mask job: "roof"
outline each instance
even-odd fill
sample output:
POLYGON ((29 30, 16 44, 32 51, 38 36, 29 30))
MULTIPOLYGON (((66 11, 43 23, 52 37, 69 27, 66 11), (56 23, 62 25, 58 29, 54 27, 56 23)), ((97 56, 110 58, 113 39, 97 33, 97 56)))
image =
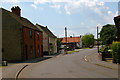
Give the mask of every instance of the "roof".
POLYGON ((35 25, 38 27, 39 27, 50 36, 56 38, 58 38, 46 27, 42 26, 38 24, 35 25))
MULTIPOLYGON (((80 42, 81 38, 79 37, 67 37, 67 42, 69 43, 76 42, 80 42)), ((62 41, 62 43, 66 43, 66 38, 63 38, 62 41)))
POLYGON ((11 16, 12 17, 18 22, 22 25, 29 28, 36 30, 41 31, 41 30, 37 28, 34 24, 30 22, 27 18, 21 17, 17 15, 12 12, 9 11, 2 8, 1 8, 3 12, 4 12, 11 16))
POLYGON ((115 17, 113 18, 115 19, 120 19, 120 15, 119 15, 115 17))

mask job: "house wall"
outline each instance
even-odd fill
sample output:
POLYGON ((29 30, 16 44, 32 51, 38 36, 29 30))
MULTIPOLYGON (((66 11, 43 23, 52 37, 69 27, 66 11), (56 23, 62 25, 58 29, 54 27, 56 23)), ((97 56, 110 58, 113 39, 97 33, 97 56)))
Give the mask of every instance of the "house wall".
POLYGON ((23 27, 23 55, 22 53, 23 57, 23 60, 32 59, 30 58, 35 58, 35 37, 34 33, 35 31, 31 29, 23 27), (30 31, 32 31, 32 37, 30 37, 30 31), (31 47, 32 45, 32 49, 31 51, 31 47))
POLYGON ((22 48, 21 44, 22 40, 22 25, 17 22, 16 20, 6 13, 7 12, 2 11, 2 59, 4 60, 11 61, 18 60, 22 60, 21 56, 22 48))
POLYGON ((48 46, 50 47, 50 53, 52 54, 57 53, 57 38, 51 37, 49 39, 49 43, 52 43, 52 46, 48 46))
POLYGON ((47 33, 43 32, 43 49, 44 53, 46 51, 48 51, 48 37, 47 33))
POLYGON ((43 33, 43 52, 48 52, 48 34, 42 30, 42 28, 36 25, 38 29, 39 28, 43 33))
POLYGON ((115 27, 116 25, 117 31, 117 40, 120 41, 120 16, 118 17, 114 17, 115 27))
POLYGON ((42 57, 43 56, 43 33, 42 32, 35 31, 35 43, 36 45, 35 46, 36 46, 36 57, 42 57), (39 33, 39 40, 38 40, 38 36, 37 35, 39 33), (40 46, 38 47, 38 45, 40 46), (39 48, 39 49, 38 48, 39 48))

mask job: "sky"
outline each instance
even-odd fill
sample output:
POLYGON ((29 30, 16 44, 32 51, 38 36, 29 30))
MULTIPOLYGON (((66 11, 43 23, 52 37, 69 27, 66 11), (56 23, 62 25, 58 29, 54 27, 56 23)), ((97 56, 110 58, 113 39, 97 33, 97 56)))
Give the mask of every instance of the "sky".
POLYGON ((94 34, 95 38, 96 38, 97 30, 96 30, 98 25, 99 29, 99 31, 100 31, 103 25, 110 24, 114 24, 114 17, 118 15, 118 1, 120 0, 1 0, 0 2, 0 6, 3 8, 8 10, 11 11, 11 7, 15 6, 19 6, 21 9, 21 16, 26 18, 30 20, 33 24, 37 24, 36 23, 41 25, 46 26, 59 38, 63 37, 65 36, 64 32, 65 27, 67 27, 68 37, 71 36, 77 36, 84 35, 88 33, 94 34))

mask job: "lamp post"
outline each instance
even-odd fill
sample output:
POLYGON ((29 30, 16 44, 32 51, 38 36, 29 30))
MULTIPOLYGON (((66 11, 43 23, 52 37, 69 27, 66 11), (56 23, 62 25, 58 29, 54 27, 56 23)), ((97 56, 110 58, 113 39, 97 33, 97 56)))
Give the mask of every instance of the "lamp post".
POLYGON ((97 42, 98 48, 97 46, 98 52, 99 54, 99 45, 98 34, 98 25, 97 27, 97 42))

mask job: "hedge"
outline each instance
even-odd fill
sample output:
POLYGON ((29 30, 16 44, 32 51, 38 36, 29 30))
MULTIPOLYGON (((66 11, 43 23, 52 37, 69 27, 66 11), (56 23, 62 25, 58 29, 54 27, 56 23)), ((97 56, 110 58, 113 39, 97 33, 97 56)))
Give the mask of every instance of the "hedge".
POLYGON ((113 59, 115 63, 120 63, 120 42, 113 42, 112 45, 112 51, 113 59))

